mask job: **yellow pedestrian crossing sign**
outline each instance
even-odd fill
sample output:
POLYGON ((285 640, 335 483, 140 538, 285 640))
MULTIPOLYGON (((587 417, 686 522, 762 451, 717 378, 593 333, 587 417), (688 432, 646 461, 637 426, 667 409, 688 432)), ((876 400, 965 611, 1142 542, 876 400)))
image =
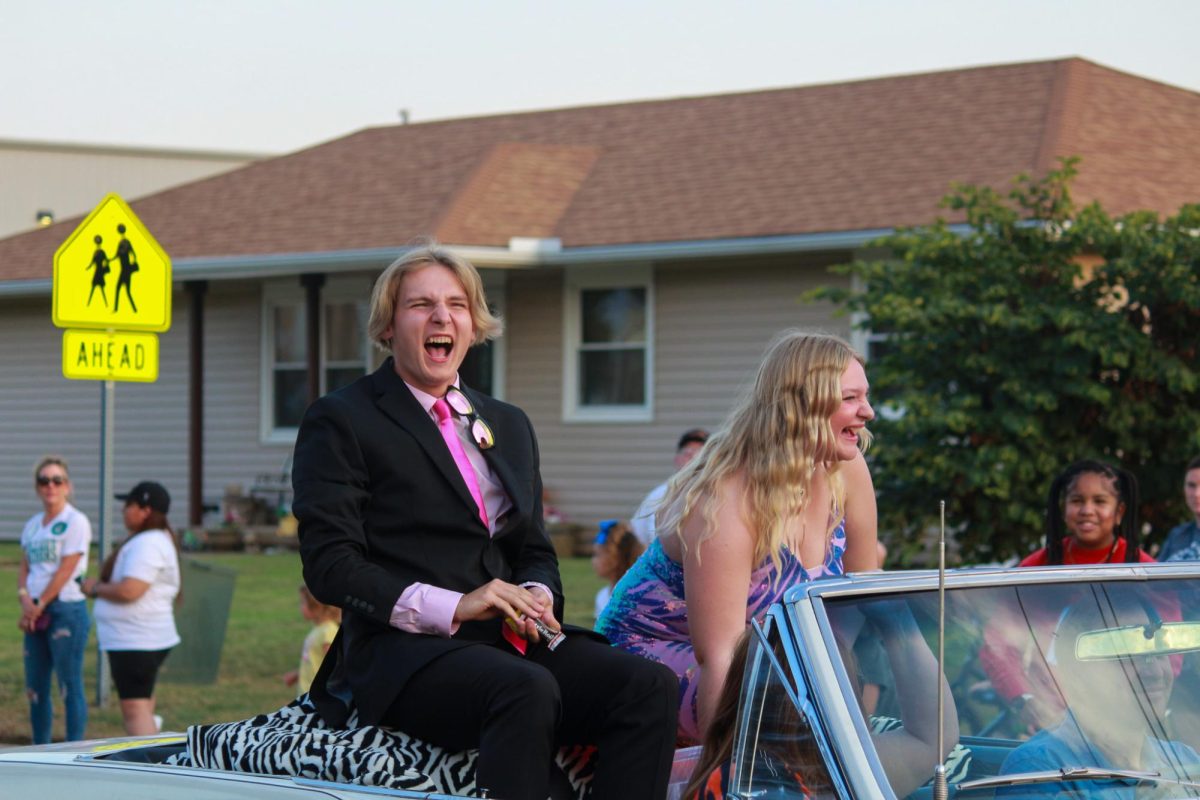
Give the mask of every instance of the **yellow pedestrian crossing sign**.
POLYGON ((57 327, 163 332, 170 328, 172 283, 170 258, 119 195, 109 193, 57 250, 54 257, 52 320, 57 327))

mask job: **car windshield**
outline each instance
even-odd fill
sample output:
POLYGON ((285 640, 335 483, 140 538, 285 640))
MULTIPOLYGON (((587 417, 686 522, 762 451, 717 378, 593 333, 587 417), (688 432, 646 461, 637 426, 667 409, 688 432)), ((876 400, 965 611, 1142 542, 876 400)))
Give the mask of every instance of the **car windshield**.
MULTIPOLYGON (((965 797, 1050 797, 1061 793, 1108 798, 1143 796, 1149 790, 1156 797, 1200 797, 1200 755, 1200 587, 1187 580, 1098 581, 954 589, 946 590, 945 672, 959 737, 946 762, 952 795, 965 797)), ((880 744, 886 732, 915 731, 936 717, 936 682, 909 674, 913 650, 937 649, 937 592, 929 591, 849 599, 832 597, 824 603, 836 638, 849 700, 859 707, 880 765, 899 796, 908 796, 911 784, 900 779, 905 764, 888 763, 895 755, 880 744), (889 636, 886 620, 900 614, 916 621, 919 637, 889 636)), ((923 798, 927 785, 912 795, 923 798)))

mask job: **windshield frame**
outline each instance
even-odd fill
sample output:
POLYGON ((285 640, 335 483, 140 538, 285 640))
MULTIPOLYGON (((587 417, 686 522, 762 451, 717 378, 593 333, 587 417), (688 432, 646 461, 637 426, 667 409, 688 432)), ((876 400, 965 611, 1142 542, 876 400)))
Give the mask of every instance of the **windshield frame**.
MULTIPOLYGON (((830 608, 840 601, 861 600, 884 594, 937 593, 938 573, 934 570, 900 572, 851 574, 841 578, 817 581, 790 588, 783 599, 783 612, 795 641, 798 662, 791 665, 802 693, 814 704, 817 716, 830 739, 837 768, 851 788, 850 796, 865 796, 882 791, 886 797, 896 797, 877 754, 836 642, 830 608)), ((1100 582, 1146 582, 1200 579, 1200 564, 1175 563, 1165 564, 1124 564, 1082 567, 1008 568, 971 568, 946 571, 946 594, 976 588, 1100 582)))

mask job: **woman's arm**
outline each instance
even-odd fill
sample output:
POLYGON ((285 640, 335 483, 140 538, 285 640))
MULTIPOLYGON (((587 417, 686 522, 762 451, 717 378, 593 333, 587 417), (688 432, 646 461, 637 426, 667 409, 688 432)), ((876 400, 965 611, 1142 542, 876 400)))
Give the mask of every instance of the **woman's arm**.
POLYGON ((846 548, 843 558, 845 570, 851 572, 880 569, 877 546, 877 510, 875 493, 870 473, 864 458, 860 452, 854 460, 842 464, 841 471, 846 492, 845 499, 845 518, 846 548))
POLYGON ((21 609, 21 615, 18 621, 18 629, 25 631, 30 630, 30 623, 37 616, 35 603, 27 588, 27 584, 29 572, 29 564, 26 554, 22 552, 18 573, 18 598, 21 609))
POLYGON ((693 511, 682 527, 681 534, 686 547, 683 561, 685 593, 691 638, 699 670, 697 681, 698 730, 702 738, 712 718, 738 640, 745 630, 747 601, 754 554, 754 537, 744 518, 744 484, 740 478, 729 478, 719 490, 719 506, 715 518, 716 531, 700 544, 699 538, 708 525, 700 510, 693 511))
POLYGON ((57 597, 62 588, 72 577, 84 553, 73 553, 62 557, 58 567, 47 586, 38 599, 38 606, 43 609, 57 597))
POLYGON ((123 603, 129 603, 137 600, 149 590, 151 583, 132 577, 126 577, 118 582, 102 582, 97 579, 91 579, 85 580, 82 586, 85 595, 95 598, 101 598, 112 602, 123 603))
POLYGON ((937 662, 908 607, 901 602, 882 601, 868 605, 865 609, 882 638, 894 678, 903 727, 874 736, 877 753, 897 796, 904 796, 930 778, 936 765, 952 750, 959 738, 958 717, 954 699, 947 683, 938 670, 937 662), (944 752, 937 753, 938 724, 937 693, 940 688, 944 702, 943 716, 944 752))

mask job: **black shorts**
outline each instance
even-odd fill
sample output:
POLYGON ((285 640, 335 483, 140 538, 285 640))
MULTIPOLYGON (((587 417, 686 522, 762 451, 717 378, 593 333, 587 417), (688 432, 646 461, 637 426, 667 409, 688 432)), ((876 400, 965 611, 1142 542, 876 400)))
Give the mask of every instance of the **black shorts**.
POLYGON ((158 671, 170 652, 171 648, 157 651, 108 651, 108 658, 113 680, 120 699, 147 699, 152 697, 158 671))

